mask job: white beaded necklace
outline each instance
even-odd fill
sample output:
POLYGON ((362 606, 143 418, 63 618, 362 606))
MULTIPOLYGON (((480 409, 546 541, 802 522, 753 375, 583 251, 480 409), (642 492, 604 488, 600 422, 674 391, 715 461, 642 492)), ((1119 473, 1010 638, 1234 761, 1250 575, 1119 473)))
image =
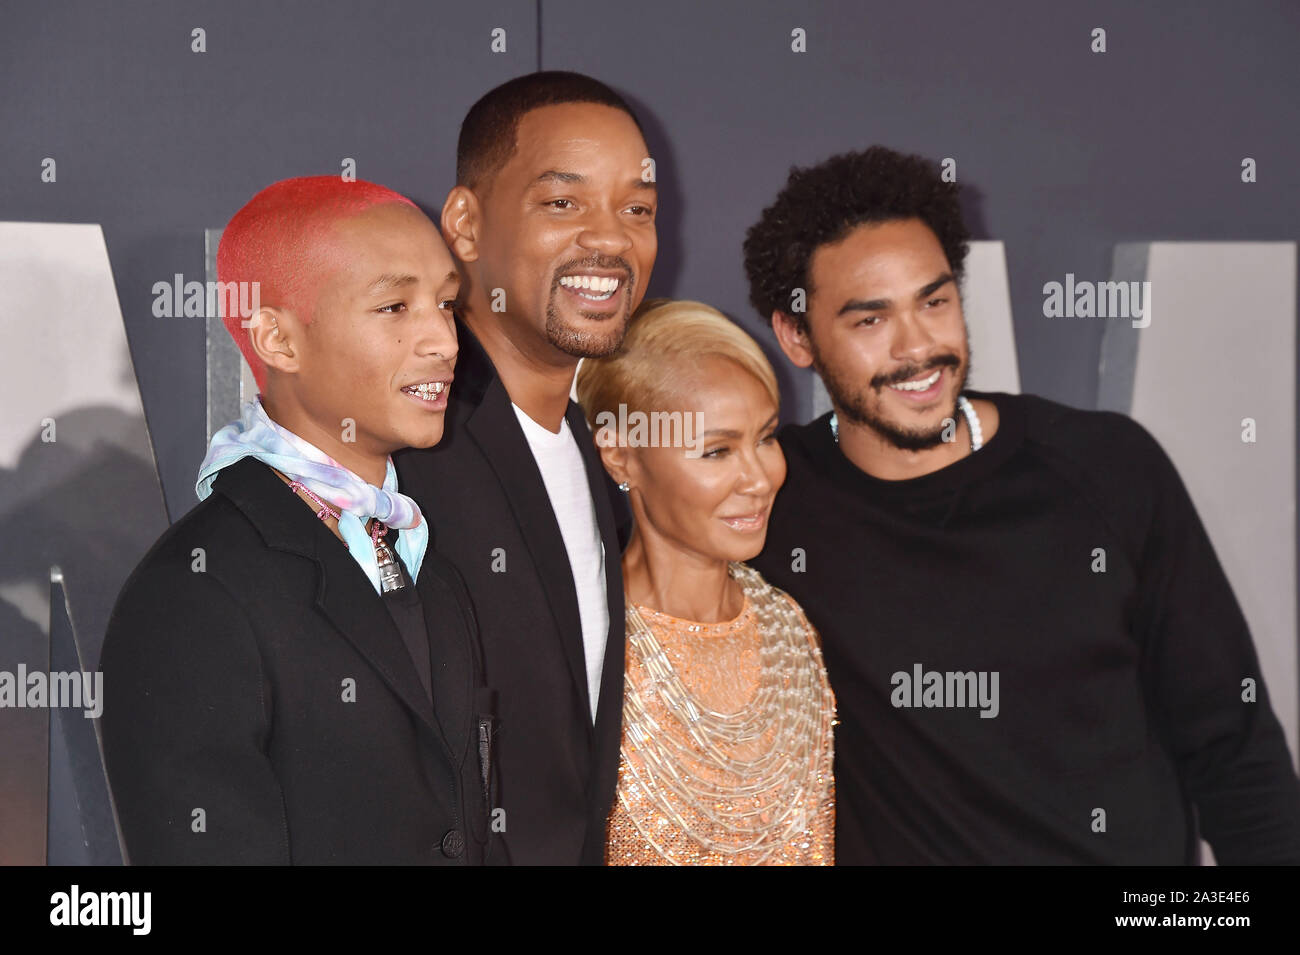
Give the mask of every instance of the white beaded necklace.
MULTIPOLYGON (((971 437, 971 451, 978 451, 983 445, 983 436, 979 417, 973 406, 963 394, 957 397, 957 405, 965 417, 967 422, 971 437)), ((837 444, 839 443, 838 424, 837 415, 833 412, 830 419, 830 425, 831 431, 837 444)))

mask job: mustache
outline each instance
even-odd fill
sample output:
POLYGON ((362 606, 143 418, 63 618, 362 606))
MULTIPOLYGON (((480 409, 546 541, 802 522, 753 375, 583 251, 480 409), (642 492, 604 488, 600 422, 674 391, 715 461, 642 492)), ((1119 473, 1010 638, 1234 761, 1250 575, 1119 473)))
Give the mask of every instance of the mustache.
POLYGON ((871 381, 871 387, 877 390, 887 386, 900 383, 936 368, 949 367, 956 368, 960 366, 960 360, 955 354, 950 353, 933 358, 924 365, 910 364, 890 373, 877 375, 871 381))

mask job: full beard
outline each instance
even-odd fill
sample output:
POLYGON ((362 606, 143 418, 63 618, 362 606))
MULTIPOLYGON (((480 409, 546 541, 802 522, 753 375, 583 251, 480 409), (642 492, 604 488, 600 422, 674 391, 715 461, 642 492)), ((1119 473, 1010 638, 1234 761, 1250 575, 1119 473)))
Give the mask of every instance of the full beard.
POLYGON ((886 381, 874 381, 864 389, 855 388, 855 384, 839 378, 826 364, 813 346, 813 366, 820 376, 834 405, 842 416, 859 425, 865 426, 898 449, 908 451, 929 450, 943 443, 949 423, 957 420, 956 398, 965 389, 969 366, 969 351, 964 362, 954 356, 945 356, 922 367, 909 370, 907 378, 939 368, 954 369, 956 376, 956 387, 953 392, 953 403, 947 415, 932 427, 906 427, 883 414, 881 393, 890 383, 886 381))

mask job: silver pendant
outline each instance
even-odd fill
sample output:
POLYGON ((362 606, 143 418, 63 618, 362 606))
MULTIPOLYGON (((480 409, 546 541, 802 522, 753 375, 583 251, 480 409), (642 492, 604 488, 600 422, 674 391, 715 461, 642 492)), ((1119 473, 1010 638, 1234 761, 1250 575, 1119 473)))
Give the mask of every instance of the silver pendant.
POLYGON ((391 551, 384 542, 376 542, 376 553, 382 592, 388 593, 405 587, 401 572, 391 551))

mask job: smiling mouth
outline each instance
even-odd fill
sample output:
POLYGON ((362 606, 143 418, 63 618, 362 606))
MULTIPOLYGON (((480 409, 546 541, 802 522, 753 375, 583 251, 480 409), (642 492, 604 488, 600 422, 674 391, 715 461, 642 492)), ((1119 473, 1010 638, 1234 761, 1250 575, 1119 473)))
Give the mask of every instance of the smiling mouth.
POLYGON ((746 515, 738 515, 720 518, 735 530, 744 531, 754 531, 762 528, 766 520, 766 512, 762 511, 746 515))
POLYGON ((890 385, 889 387, 899 390, 908 391, 923 391, 927 390, 935 384, 941 375, 941 368, 924 378, 916 378, 903 382, 890 385))
POLYGON ((409 395, 431 403, 436 402, 442 397, 452 382, 448 380, 433 380, 403 387, 399 390, 409 395))
POLYGON ((937 396, 944 386, 944 368, 937 368, 930 372, 905 381, 888 385, 889 389, 897 393, 902 397, 911 401, 926 401, 937 396))
POLYGON ((576 273, 559 277, 559 285, 567 291, 579 298, 593 304, 607 302, 626 284, 624 278, 590 273, 576 273))

